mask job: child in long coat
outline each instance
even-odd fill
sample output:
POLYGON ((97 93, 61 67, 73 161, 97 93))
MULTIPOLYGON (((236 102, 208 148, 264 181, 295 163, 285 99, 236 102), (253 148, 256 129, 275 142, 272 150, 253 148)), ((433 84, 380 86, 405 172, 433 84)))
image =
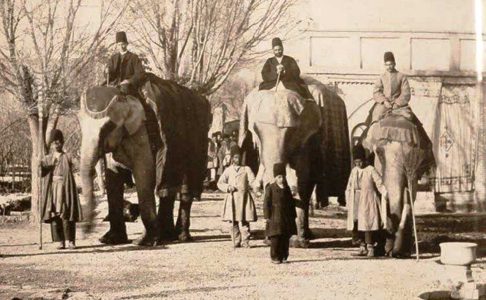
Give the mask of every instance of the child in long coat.
POLYGON ((266 187, 264 201, 264 214, 267 224, 266 235, 270 237, 271 247, 270 251, 272 263, 287 263, 289 252, 289 240, 291 236, 297 232, 295 219, 296 217, 295 205, 290 188, 287 183, 285 178, 286 174, 285 164, 279 163, 274 165, 273 170, 275 181, 266 187))
POLYGON ((256 208, 253 199, 249 190, 255 180, 255 176, 249 167, 245 166, 241 166, 241 158, 239 148, 236 146, 231 149, 231 165, 225 169, 218 181, 217 185, 220 190, 227 193, 224 202, 222 214, 223 221, 228 221, 232 223, 231 234, 234 248, 241 247, 250 248, 249 241, 250 233, 249 222, 253 222, 257 220, 256 208))
POLYGON ((72 169, 72 162, 69 156, 63 150, 64 141, 62 131, 55 129, 51 131, 51 137, 48 144, 51 146, 51 153, 43 158, 41 162, 43 181, 43 195, 42 218, 44 222, 51 224, 52 240, 59 243, 58 249, 65 249, 66 246, 65 241, 69 241, 69 248, 74 250, 75 244, 76 222, 82 220, 81 208, 72 169))
POLYGON ((355 231, 357 229, 360 233, 364 233, 364 243, 361 241, 360 249, 357 255, 373 257, 375 254, 374 248, 378 231, 384 227, 386 220, 386 202, 387 192, 382 182, 381 176, 374 167, 370 165, 366 165, 364 148, 360 145, 353 147, 353 155, 355 167, 351 171, 346 191, 346 197, 348 205, 348 210, 347 229, 355 231), (381 199, 376 191, 381 193, 381 199))

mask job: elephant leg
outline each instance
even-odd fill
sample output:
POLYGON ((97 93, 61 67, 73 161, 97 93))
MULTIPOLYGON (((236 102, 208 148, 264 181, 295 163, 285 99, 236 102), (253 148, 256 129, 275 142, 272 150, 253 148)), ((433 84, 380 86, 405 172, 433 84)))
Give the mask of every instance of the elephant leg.
MULTIPOLYGON (((413 242, 412 237, 412 223, 411 208, 409 202, 409 198, 407 194, 404 195, 405 203, 403 206, 399 225, 395 237, 395 241, 392 253, 393 256, 400 257, 409 257, 411 253, 412 245, 413 242)), ((406 188, 404 192, 406 194, 406 188)))
POLYGON ((404 224, 404 201, 403 197, 404 191, 404 176, 394 168, 390 168, 392 171, 385 172, 385 183, 388 193, 390 201, 389 202, 389 211, 387 223, 385 250, 387 254, 396 254, 400 248, 403 240, 402 231, 404 224))
POLYGON ((106 180, 106 187, 108 202, 108 218, 110 225, 110 229, 104 236, 100 238, 100 242, 107 244, 120 244, 128 242, 126 228, 123 215, 123 194, 124 190, 122 177, 117 170, 113 170, 107 167, 105 174, 106 180))
POLYGON ((133 243, 143 246, 153 246, 159 244, 159 229, 156 218, 156 210, 154 190, 155 188, 155 166, 153 157, 147 135, 146 129, 142 126, 137 133, 127 138, 123 148, 125 152, 131 160, 132 164, 132 170, 136 185, 138 200, 139 198, 140 215, 145 228, 145 233, 133 243))
POLYGON ((183 242, 192 241, 192 238, 189 231, 190 225, 190 213, 192 205, 193 199, 190 193, 183 193, 181 197, 178 216, 176 226, 176 230, 179 234, 178 239, 183 242))
POLYGON ((160 197, 159 207, 158 212, 157 219, 160 230, 160 236, 161 240, 172 241, 177 239, 177 235, 174 224, 174 215, 173 213, 176 194, 175 192, 170 192, 168 196, 160 197))
POLYGON ((297 232, 297 236, 293 239, 292 246, 296 247, 307 248, 309 243, 309 240, 312 236, 309 226, 309 211, 310 199, 314 185, 314 184, 307 182, 299 182, 298 187, 300 199, 296 199, 296 211, 297 219, 296 217, 297 232))

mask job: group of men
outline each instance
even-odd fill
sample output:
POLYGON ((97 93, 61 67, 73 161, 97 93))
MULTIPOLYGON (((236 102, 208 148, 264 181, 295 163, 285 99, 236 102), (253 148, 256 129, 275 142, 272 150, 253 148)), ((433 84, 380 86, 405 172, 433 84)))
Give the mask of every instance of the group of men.
POLYGON ((212 138, 208 142, 208 159, 207 166, 208 174, 207 179, 208 187, 213 190, 217 189, 216 184, 217 180, 222 174, 225 168, 230 165, 231 155, 231 148, 237 147, 238 131, 232 131, 231 135, 223 134, 219 131, 212 133, 212 138))

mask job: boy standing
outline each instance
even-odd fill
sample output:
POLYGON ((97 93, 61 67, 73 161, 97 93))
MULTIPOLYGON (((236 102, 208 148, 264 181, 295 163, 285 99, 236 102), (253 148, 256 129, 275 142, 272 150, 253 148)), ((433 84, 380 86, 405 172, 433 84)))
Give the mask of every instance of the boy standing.
POLYGON ((68 249, 75 249, 75 244, 76 222, 82 219, 80 204, 72 170, 72 161, 63 150, 64 141, 62 131, 53 128, 48 144, 51 149, 51 153, 45 156, 41 162, 43 181, 43 197, 42 218, 44 222, 51 224, 52 240, 59 243, 58 249, 66 249, 65 240, 69 241, 68 249))
POLYGON ((278 264, 288 262, 289 250, 289 240, 291 236, 297 232, 295 220, 296 216, 295 205, 290 188, 287 183, 286 178, 286 165, 282 163, 278 163, 274 165, 273 170, 275 181, 267 186, 265 193, 264 204, 264 215, 268 225, 267 228, 266 236, 270 237, 271 243, 271 257, 272 263, 278 264))
POLYGON ((348 205, 348 209, 347 230, 353 230, 353 237, 357 231, 364 236, 364 242, 361 240, 360 249, 357 256, 366 256, 371 257, 375 256, 375 249, 376 237, 379 230, 383 228, 382 224, 386 221, 386 202, 387 192, 382 182, 381 176, 373 166, 366 164, 364 147, 359 144, 353 148, 353 157, 355 166, 352 170, 349 179, 346 191, 346 197, 348 205), (379 197, 377 191, 381 192, 382 198, 379 197))
POLYGON ((249 241, 250 233, 249 222, 253 222, 257 220, 257 216, 254 201, 249 190, 255 179, 254 175, 250 168, 246 166, 241 166, 241 158, 239 148, 235 145, 231 150, 231 165, 225 169, 218 181, 217 185, 220 190, 228 193, 225 198, 224 202, 222 215, 223 221, 229 221, 232 223, 231 234, 234 248, 240 247, 250 248, 249 241))

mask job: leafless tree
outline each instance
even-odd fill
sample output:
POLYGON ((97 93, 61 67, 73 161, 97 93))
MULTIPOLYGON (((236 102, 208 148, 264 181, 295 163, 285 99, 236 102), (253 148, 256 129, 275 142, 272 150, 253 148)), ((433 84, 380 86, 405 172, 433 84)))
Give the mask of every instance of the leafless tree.
POLYGON ((130 8, 126 23, 133 27, 133 32, 137 35, 135 43, 144 51, 154 66, 155 72, 167 79, 175 80, 192 88, 205 95, 210 95, 220 88, 238 64, 251 59, 258 53, 254 49, 262 40, 267 40, 290 23, 289 11, 296 1, 292 0, 135 0, 130 2, 130 8))
MULTIPOLYGON (((29 126, 32 145, 32 170, 36 170, 39 163, 39 142, 44 140, 50 129, 55 127, 62 112, 77 102, 80 88, 91 83, 94 76, 86 76, 93 69, 94 63, 104 49, 104 43, 106 38, 114 28, 123 12, 123 7, 115 9, 115 2, 119 5, 121 1, 109 0, 100 0, 99 4, 98 15, 80 16, 80 11, 86 8, 85 1, 79 0, 0 0, 0 69, 0 85, 3 92, 8 92, 23 104, 29 126), (44 95, 43 108, 44 115, 42 133, 39 137, 39 121, 38 117, 39 91, 42 89, 44 95)), ((35 222, 38 218, 37 195, 33 192, 32 207, 35 222)), ((37 191, 37 172, 32 171, 32 191, 37 191)))

